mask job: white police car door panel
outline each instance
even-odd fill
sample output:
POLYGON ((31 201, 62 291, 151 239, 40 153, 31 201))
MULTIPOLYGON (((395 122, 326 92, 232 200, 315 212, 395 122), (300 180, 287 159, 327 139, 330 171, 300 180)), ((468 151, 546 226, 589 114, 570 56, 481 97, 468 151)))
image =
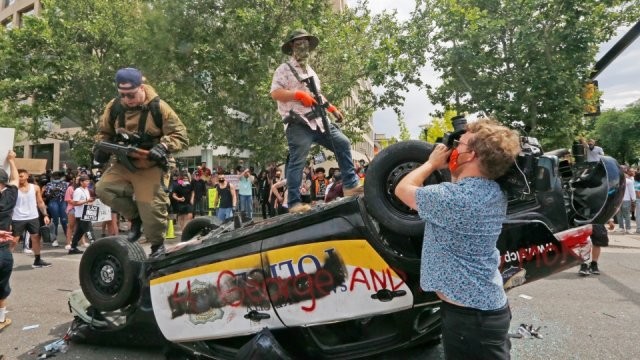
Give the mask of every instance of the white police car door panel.
POLYGON ((155 318, 163 334, 168 340, 177 342, 221 338, 257 333, 264 328, 282 328, 283 324, 277 317, 266 293, 262 274, 260 253, 197 267, 150 280, 151 294, 155 318))
POLYGON ((408 286, 397 272, 388 265, 366 240, 338 240, 292 246, 263 252, 265 270, 269 268, 270 276, 266 281, 267 288, 276 312, 286 326, 305 326, 392 312, 410 308, 413 303, 413 296, 408 286))

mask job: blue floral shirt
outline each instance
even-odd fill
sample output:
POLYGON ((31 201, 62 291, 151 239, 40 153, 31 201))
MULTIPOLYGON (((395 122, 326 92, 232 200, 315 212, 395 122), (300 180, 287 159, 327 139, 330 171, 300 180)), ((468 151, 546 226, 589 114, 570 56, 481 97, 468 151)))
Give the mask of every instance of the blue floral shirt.
POLYGON ((416 200, 419 216, 426 221, 422 251, 420 283, 422 289, 426 291, 439 291, 451 300, 467 307, 483 310, 493 310, 503 307, 507 300, 503 287, 503 281, 498 269, 500 260, 496 244, 503 222, 506 218, 507 200, 496 181, 477 177, 466 177, 455 183, 444 183, 422 187, 416 191, 416 200))

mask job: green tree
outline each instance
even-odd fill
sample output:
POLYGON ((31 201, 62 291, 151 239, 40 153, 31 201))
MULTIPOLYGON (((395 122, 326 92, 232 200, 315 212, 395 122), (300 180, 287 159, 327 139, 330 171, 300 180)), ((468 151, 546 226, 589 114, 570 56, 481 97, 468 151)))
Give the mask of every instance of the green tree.
POLYGON ((398 124, 400 131, 399 135, 399 139, 402 141, 410 140, 410 133, 407 126, 406 122, 403 117, 398 116, 398 124))
POLYGON ((433 117, 431 121, 431 125, 429 128, 426 140, 431 143, 435 143, 439 139, 443 137, 445 133, 453 131, 452 118, 457 115, 457 111, 452 109, 451 107, 447 106, 442 118, 433 117))
POLYGON ((25 27, 0 34, 0 45, 9 50, 0 53, 0 92, 6 119, 29 119, 23 127, 35 141, 49 135, 44 130, 43 123, 68 118, 83 128, 87 136, 92 136, 104 105, 114 96, 113 75, 119 67, 134 66, 141 69, 148 81, 175 110, 188 127, 191 145, 210 144, 229 147, 229 156, 237 156, 241 150, 250 150, 257 164, 283 160, 286 153, 284 133, 275 104, 269 96, 272 73, 285 58, 280 51, 281 42, 291 29, 303 27, 320 37, 321 43, 312 64, 322 80, 322 90, 329 100, 343 109, 347 119, 340 127, 355 142, 366 128, 374 109, 386 107, 399 109, 403 101, 402 93, 410 84, 422 85, 417 71, 424 63, 425 37, 418 36, 411 24, 399 22, 393 12, 372 16, 364 2, 351 9, 335 13, 327 1, 227 0, 195 0, 185 1, 151 0, 44 0, 42 16, 26 19, 25 27), (372 87, 383 87, 387 90, 379 95, 373 94, 372 87))
MULTIPOLYGON (((73 136, 84 138, 95 134, 97 119, 107 101, 114 96, 113 75, 116 69, 133 63, 126 50, 138 46, 135 35, 139 30, 145 4, 141 1, 123 0, 96 0, 92 1, 76 0, 42 0, 43 11, 40 17, 25 17, 23 27, 1 33, 0 38, 4 50, 0 54, 0 96, 5 116, 23 121, 15 127, 21 130, 33 141, 55 135, 48 133, 47 126, 50 122, 60 122, 65 118, 81 126, 85 133, 80 133, 73 136)), ((79 160, 88 158, 88 146, 79 146, 74 149, 79 160)), ((72 139, 70 134, 60 134, 57 138, 72 139)))
POLYGON ((479 112, 496 117, 505 124, 522 120, 531 130, 531 134, 540 137, 549 145, 566 146, 581 127, 584 101, 580 95, 591 71, 599 44, 610 39, 619 26, 637 20, 640 14, 640 4, 636 1, 613 0, 604 2, 597 0, 564 1, 556 0, 526 0, 517 2, 490 0, 418 0, 412 20, 432 40, 429 47, 429 56, 434 68, 442 74, 442 85, 427 90, 433 103, 446 104, 453 102, 460 111, 479 112))
POLYGON ((589 136, 597 139, 598 143, 604 150, 605 154, 614 157, 622 164, 636 164, 640 155, 640 144, 637 139, 640 139, 640 103, 621 110, 608 110, 603 112, 598 118, 596 122, 594 131, 589 136))
POLYGON ((325 1, 303 0, 292 2, 265 0, 205 0, 185 2, 160 0, 155 2, 156 12, 148 26, 154 27, 144 42, 165 50, 160 58, 169 58, 176 69, 163 71, 164 64, 156 58, 148 58, 151 67, 158 66, 154 72, 164 77, 158 81, 174 84, 175 91, 171 95, 193 122, 189 123, 197 143, 209 143, 228 146, 234 154, 245 149, 252 151, 255 162, 264 163, 278 157, 284 159, 286 148, 282 126, 274 102, 269 95, 272 75, 278 65, 287 58, 280 52, 280 46, 287 33, 293 29, 303 27, 318 36, 321 42, 311 64, 322 80, 322 90, 329 100, 340 107, 346 117, 341 129, 355 142, 367 128, 369 119, 376 108, 387 107, 399 107, 403 100, 399 93, 411 83, 420 84, 417 65, 424 57, 404 55, 407 48, 416 48, 422 46, 422 50, 411 50, 416 54, 425 52, 424 39, 417 40, 407 34, 404 24, 397 22, 393 13, 372 17, 364 3, 337 13, 325 1), (378 97, 371 90, 372 86, 384 86, 389 90, 378 97), (230 108, 237 112, 235 117, 229 114, 230 108), (168 34, 161 39, 156 33, 168 34), (357 97, 357 102, 349 101, 353 97, 357 97))

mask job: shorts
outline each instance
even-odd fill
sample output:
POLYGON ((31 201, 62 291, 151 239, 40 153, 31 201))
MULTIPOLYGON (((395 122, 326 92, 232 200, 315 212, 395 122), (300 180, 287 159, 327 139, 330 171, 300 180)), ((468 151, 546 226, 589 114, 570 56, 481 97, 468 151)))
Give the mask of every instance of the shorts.
POLYGON ((191 204, 179 203, 180 204, 176 204, 175 209, 177 214, 182 215, 189 214, 193 212, 193 207, 191 204))
POLYGON ((13 263, 13 257, 7 245, 5 245, 0 247, 0 299, 6 299, 11 292, 9 281, 10 277, 12 273, 13 263))
POLYGON ((31 235, 38 235, 40 230, 40 223, 38 218, 28 220, 14 220, 12 223, 13 232, 13 236, 19 236, 23 234, 25 230, 31 235))
POLYGON ((600 247, 607 247, 609 243, 608 233, 604 224, 592 224, 592 230, 591 239, 592 245, 600 247))

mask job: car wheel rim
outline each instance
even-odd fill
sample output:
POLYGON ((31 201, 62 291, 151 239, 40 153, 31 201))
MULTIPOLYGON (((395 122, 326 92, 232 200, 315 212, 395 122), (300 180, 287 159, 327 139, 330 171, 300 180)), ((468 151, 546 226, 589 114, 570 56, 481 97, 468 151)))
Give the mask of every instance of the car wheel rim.
POLYGON ((384 193, 388 200, 391 207, 399 213, 405 215, 408 219, 417 216, 417 212, 406 205, 395 196, 394 192, 396 187, 402 178, 422 164, 418 162, 407 162, 399 164, 390 171, 385 183, 384 193))
POLYGON ((122 265, 118 259, 112 255, 107 254, 97 260, 92 270, 92 279, 97 291, 104 295, 111 296, 116 295, 122 286, 123 280, 123 272, 122 265))

